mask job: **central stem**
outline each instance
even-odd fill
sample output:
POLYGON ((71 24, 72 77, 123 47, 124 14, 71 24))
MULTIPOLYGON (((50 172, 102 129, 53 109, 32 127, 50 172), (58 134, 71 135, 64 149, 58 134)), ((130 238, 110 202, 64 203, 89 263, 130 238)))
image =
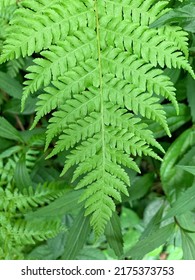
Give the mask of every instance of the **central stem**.
POLYGON ((97 40, 98 56, 99 72, 99 76, 100 86, 99 84, 100 90, 100 104, 101 110, 100 108, 101 118, 102 136, 102 166, 103 172, 104 174, 105 168, 105 131, 104 112, 104 107, 103 88, 103 78, 102 69, 101 54, 100 35, 100 27, 99 20, 98 7, 97 0, 95 0, 95 4, 96 22, 97 40))

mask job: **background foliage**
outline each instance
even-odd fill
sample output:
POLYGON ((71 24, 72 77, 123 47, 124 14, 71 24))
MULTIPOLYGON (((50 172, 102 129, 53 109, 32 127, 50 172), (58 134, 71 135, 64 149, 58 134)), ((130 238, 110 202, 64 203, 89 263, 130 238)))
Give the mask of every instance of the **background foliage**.
MULTIPOLYGON (((122 194, 122 201, 117 203, 117 207, 106 227, 104 234, 96 239, 90 225, 89 217, 84 215, 83 204, 78 202, 79 197, 83 194, 83 190, 72 191, 75 185, 71 181, 71 168, 64 176, 60 177, 60 173, 64 166, 64 156, 66 152, 60 153, 53 158, 45 159, 49 152, 44 152, 46 129, 48 122, 47 116, 38 121, 37 125, 34 129, 30 130, 35 116, 38 93, 27 99, 25 107, 21 112, 22 87, 28 67, 33 65, 33 59, 40 57, 36 54, 24 58, 20 58, 4 63, 0 66, 0 108, 1 112, 0 123, 0 259, 7 259, 153 259, 195 259, 195 141, 195 131, 194 127, 195 117, 195 82, 191 76, 183 70, 164 68, 164 73, 169 76, 176 88, 176 98, 179 104, 179 115, 176 115, 173 105, 163 103, 172 137, 168 137, 160 125, 150 120, 146 121, 158 141, 166 152, 163 162, 146 156, 134 158, 141 171, 140 175, 135 171, 127 171, 131 181, 128 197, 122 194)), ((188 34, 190 55, 189 60, 191 65, 195 70, 195 1, 170 1, 169 6, 174 9, 151 24, 150 28, 163 26, 168 23, 172 25, 181 26, 188 34)), ((0 50, 6 37, 6 30, 19 2, 14 0, 3 0, 0 5, 0 50)))

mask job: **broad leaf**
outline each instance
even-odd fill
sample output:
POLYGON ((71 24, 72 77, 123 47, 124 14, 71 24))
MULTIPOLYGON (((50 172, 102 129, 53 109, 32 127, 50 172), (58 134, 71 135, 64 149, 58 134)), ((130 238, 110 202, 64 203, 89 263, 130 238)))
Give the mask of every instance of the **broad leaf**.
POLYGON ((177 215, 178 216, 186 212, 195 208, 195 202, 194 204, 195 198, 195 183, 194 185, 181 194, 180 195, 178 199, 173 203, 171 208, 169 209, 167 213, 163 219, 171 218, 172 217, 177 215))
POLYGON ((77 256, 80 251, 83 247, 88 237, 90 229, 89 217, 84 216, 84 211, 80 211, 80 212, 76 218, 75 219, 71 228, 70 228, 68 236, 66 242, 63 255, 62 255, 61 259, 68 260, 74 260, 77 256))
POLYGON ((189 32, 194 32, 195 28, 195 5, 194 3, 190 3, 190 4, 180 7, 176 9, 172 10, 161 17, 149 26, 152 28, 154 28, 159 27, 168 23, 178 23, 184 29, 189 32))
POLYGON ((14 178, 16 186, 19 190, 24 190, 22 189, 28 188, 32 186, 32 182, 27 169, 25 159, 24 157, 17 162, 14 175, 14 178))
POLYGON ((70 191, 70 188, 65 194, 51 203, 47 206, 41 208, 34 212, 30 212, 25 215, 26 219, 39 218, 44 218, 42 217, 49 218, 50 218, 58 216, 62 216, 67 213, 69 213, 74 210, 79 208, 83 205, 79 204, 78 205, 78 200, 82 192, 83 191, 70 191))
POLYGON ((129 189, 129 196, 128 200, 130 199, 131 201, 142 198, 145 194, 146 195, 149 190, 152 186, 154 181, 154 173, 148 173, 142 176, 137 176, 135 179, 132 183, 131 187, 129 189))
POLYGON ((120 257, 123 253, 123 240, 121 228, 120 220, 116 212, 114 212, 112 216, 105 229, 105 233, 107 241, 110 246, 114 251, 116 255, 116 256, 120 257))
POLYGON ((140 241, 124 255, 129 257, 129 256, 133 259, 142 259, 144 256, 145 255, 150 252, 162 245, 166 243, 170 236, 173 234, 174 230, 174 224, 169 224, 157 230, 152 232, 150 235, 145 238, 140 240, 140 241))
MULTIPOLYGON (((189 105, 191 112, 191 114, 193 122, 195 122, 195 81, 189 76, 188 75, 187 84, 187 97, 189 105)), ((195 33, 195 28, 194 31, 195 33)))
POLYGON ((0 88, 8 94, 13 97, 17 99, 21 99, 22 97, 22 92, 23 88, 21 84, 15 79, 11 77, 6 73, 2 72, 0 72, 0 88))
POLYGON ((64 248, 65 240, 65 232, 61 232, 56 237, 47 240, 46 244, 45 244, 38 246, 35 248, 28 254, 27 259, 36 260, 55 260, 61 256, 63 252, 64 248))
MULTIPOLYGON (((182 188, 190 186, 190 182, 192 185, 192 181, 189 175, 187 178, 185 175, 185 171, 181 171, 183 170, 177 168, 177 164, 184 165, 181 160, 183 156, 184 159, 186 155, 187 154, 188 156, 185 161, 192 161, 192 152, 187 153, 190 151, 195 145, 195 132, 194 128, 189 128, 182 133, 171 145, 167 151, 161 166, 160 172, 163 189, 168 196, 173 192, 173 188, 175 187, 176 191, 178 191, 182 188)), ((192 151, 195 152, 195 150, 192 151)))
POLYGON ((194 175, 195 175, 195 166, 189 166, 177 165, 177 167, 182 169, 194 175))
POLYGON ((181 229, 182 242, 183 256, 184 260, 195 260, 195 234, 193 234, 194 239, 193 237, 192 239, 192 235, 182 230, 181 229))
POLYGON ((1 117, 0 118, 0 137, 12 140, 15 140, 21 142, 23 141, 22 138, 19 133, 5 118, 1 117))
POLYGON ((140 240, 145 238, 149 236, 154 232, 158 230, 160 226, 160 223, 162 216, 164 208, 163 204, 160 208, 150 221, 142 234, 140 238, 140 240))
POLYGON ((106 258, 103 252, 102 251, 102 250, 95 248, 87 246, 82 249, 77 257, 78 260, 105 260, 106 258))
POLYGON ((195 232, 195 213, 191 211, 188 211, 183 214, 178 216, 176 216, 176 219, 180 227, 185 230, 191 232, 195 232))

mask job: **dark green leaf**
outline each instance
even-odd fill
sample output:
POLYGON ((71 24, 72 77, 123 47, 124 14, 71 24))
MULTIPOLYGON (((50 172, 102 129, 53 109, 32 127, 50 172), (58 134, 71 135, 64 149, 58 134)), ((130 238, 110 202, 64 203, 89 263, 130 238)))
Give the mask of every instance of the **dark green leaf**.
POLYGON ((140 241, 124 255, 129 257, 129 256, 133 259, 141 259, 148 253, 152 251, 162 245, 166 243, 170 236, 173 234, 174 230, 174 223, 167 225, 157 230, 152 232, 150 235, 145 238, 140 240, 140 241))
POLYGON ((86 246, 88 247, 83 248, 77 257, 78 260, 105 260, 106 258, 102 251, 101 250, 96 248, 90 247, 86 246))
POLYGON ((149 190, 153 184, 154 180, 154 173, 148 173, 142 176, 137 176, 133 182, 132 183, 131 187, 129 189, 129 198, 131 201, 142 198, 149 190))
POLYGON ((61 232, 55 237, 56 238, 48 239, 46 244, 38 246, 29 253, 27 258, 33 260, 55 260, 60 257, 63 252, 64 248, 65 238, 65 232, 61 232))
POLYGON ((5 118, 1 117, 0 118, 0 137, 7 138, 5 139, 15 140, 21 142, 23 141, 22 138, 19 133, 5 118))
POLYGON ((167 213, 163 219, 171 218, 172 217, 177 215, 177 216, 182 214, 186 212, 195 208, 195 183, 194 185, 181 194, 177 200, 173 203, 171 208, 169 209, 167 213))
POLYGON ((162 205, 155 215, 152 218, 148 224, 146 228, 142 234, 140 238, 140 240, 145 238, 149 236, 154 232, 159 229, 160 225, 160 223, 164 209, 164 206, 162 205))
POLYGON ((191 128, 184 131, 172 144, 167 151, 163 160, 160 171, 162 184, 163 188, 167 195, 171 195, 172 192, 174 187, 179 189, 179 186, 183 188, 187 177, 183 177, 182 178, 183 174, 181 169, 177 170, 177 163, 180 162, 181 158, 195 145, 195 128, 191 128), (182 180, 182 185, 181 183, 182 180))
POLYGON ((5 112, 7 113, 21 115, 27 115, 31 114, 35 112, 35 110, 37 99, 29 97, 25 105, 25 107, 23 111, 21 111, 21 101, 17 99, 13 99, 11 100, 4 106, 3 110, 4 114, 5 112))
POLYGON ((195 32, 195 6, 194 2, 189 4, 170 11, 158 19, 149 26, 152 28, 154 28, 159 27, 168 23, 177 23, 185 30, 189 32, 195 32))
POLYGON ((34 212, 30 212, 26 214, 26 219, 39 218, 44 218, 42 217, 49 218, 50 218, 58 216, 63 216, 63 215, 81 207, 82 205, 83 204, 78 204, 78 200, 82 192, 83 191, 70 191, 70 188, 65 194, 51 203, 47 206, 41 208, 34 212))
POLYGON ((64 250, 64 252, 61 258, 61 259, 68 260, 75 260, 80 251, 83 247, 88 237, 90 229, 89 217, 84 216, 84 210, 82 210, 75 219, 73 224, 69 231, 69 232, 64 250))
POLYGON ((17 99, 21 99, 22 95, 23 88, 21 84, 15 79, 11 77, 6 73, 2 72, 0 72, 0 88, 4 91, 9 95, 17 99))
MULTIPOLYGON (((195 80, 190 77, 192 76, 188 75, 187 84, 187 97, 191 112, 191 114, 193 122, 195 122, 195 80)), ((195 33, 195 30, 194 31, 195 33)))
POLYGON ((121 228, 120 220, 116 212, 114 212, 110 221, 109 221, 105 230, 106 240, 107 238, 108 243, 110 246, 114 251, 116 255, 116 256, 120 257, 123 253, 123 240, 121 228))
POLYGON ((22 158, 17 162, 15 171, 14 176, 16 187, 20 190, 24 190, 22 189, 28 188, 33 185, 27 169, 26 166, 25 158, 22 158))

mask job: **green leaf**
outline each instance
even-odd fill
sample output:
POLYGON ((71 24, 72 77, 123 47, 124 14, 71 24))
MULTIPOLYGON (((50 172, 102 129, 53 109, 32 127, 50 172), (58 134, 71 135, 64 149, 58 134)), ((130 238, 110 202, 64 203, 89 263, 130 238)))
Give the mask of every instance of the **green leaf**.
POLYGON ((187 231, 191 232, 195 232, 195 213, 191 211, 189 211, 181 215, 177 216, 176 217, 178 223, 181 228, 187 231))
POLYGON ((154 181, 154 173, 148 173, 142 176, 137 176, 135 179, 132 183, 130 188, 129 189, 129 196, 128 200, 130 199, 131 201, 142 198, 149 190, 152 186, 154 181))
POLYGON ((16 166, 14 176, 15 183, 17 188, 21 191, 22 190, 30 187, 31 185, 32 187, 32 182, 30 177, 26 166, 26 162, 24 157, 23 157, 17 162, 16 166))
POLYGON ((13 144, 13 142, 7 139, 0 137, 0 144, 1 142, 0 147, 0 152, 4 152, 5 150, 10 148, 13 144))
POLYGON ((21 151, 22 147, 20 146, 12 146, 9 148, 4 150, 0 155, 0 159, 7 158, 16 153, 20 151, 21 151))
POLYGON ((167 211, 167 213, 163 219, 167 219, 177 215, 178 216, 186 212, 195 208, 195 202, 194 204, 195 198, 195 183, 194 185, 181 194, 180 195, 178 199, 173 203, 171 208, 167 211))
POLYGON ((80 251, 83 247, 88 237, 90 229, 89 217, 84 216, 84 211, 82 210, 75 219, 73 224, 69 231, 69 232, 64 250, 64 252, 61 258, 61 259, 68 260, 75 260, 80 251))
MULTIPOLYGON (((177 188, 178 189, 182 187, 186 184, 186 180, 187 178, 183 176, 185 174, 180 170, 182 169, 177 170, 177 165, 185 155, 195 144, 195 130, 193 127, 186 130, 173 142, 169 148, 166 153, 160 169, 160 172, 163 189, 168 196, 173 192, 173 187, 177 188)), ((190 153, 189 157, 191 160, 192 156, 190 153)), ((187 186, 189 187, 189 185, 187 182, 187 186)))
POLYGON ((134 227, 140 223, 140 219, 137 213, 130 209, 123 206, 122 208, 122 212, 120 216, 120 218, 121 226, 123 230, 125 229, 134 227))
POLYGON ((83 205, 79 204, 78 205, 78 200, 82 192, 83 191, 70 191, 70 188, 65 194, 51 203, 47 206, 41 208, 34 212, 30 212, 25 215, 26 219, 39 218, 44 218, 42 217, 49 218, 53 218, 57 216, 63 216, 63 215, 81 207, 83 205))
MULTIPOLYGON (((183 125, 191 119, 190 115, 190 111, 188 106, 184 104, 179 104, 179 113, 177 116, 176 114, 174 106, 170 104, 167 104, 163 106, 167 116, 167 121, 170 131, 173 132, 183 125)), ((147 122, 149 125, 150 131, 151 129, 154 133, 155 138, 159 138, 165 136, 166 136, 166 134, 162 128, 158 123, 150 122, 152 121, 147 121, 147 122)))
POLYGON ((182 169, 194 175, 195 175, 195 166, 189 166, 177 165, 177 167, 182 169))
POLYGON ((141 259, 148 253, 152 251, 162 245, 166 243, 170 236, 173 234, 174 230, 174 223, 167 225, 157 230, 152 232, 150 235, 145 238, 140 240, 137 244, 126 253, 125 256, 129 256, 133 259, 141 259))
POLYGON ((192 235, 182 230, 181 231, 182 241, 183 257, 184 260, 195 260, 195 241, 194 243, 195 238, 195 234, 192 235), (194 239, 192 237, 193 235, 194 239))
POLYGON ((5 139, 15 140, 21 142, 23 142, 23 140, 18 131, 3 117, 0 117, 0 137, 7 138, 5 139))
POLYGON ((123 240, 121 228, 120 220, 116 212, 114 212, 112 216, 105 229, 105 234, 107 241, 111 248, 112 249, 113 249, 116 255, 116 256, 120 257, 123 253, 123 240))
POLYGON ((34 260, 55 260, 59 257, 60 257, 63 252, 64 248, 65 240, 65 232, 60 232, 56 237, 49 239, 48 239, 46 244, 35 247, 32 251, 28 254, 27 259, 34 260))
POLYGON ((21 101, 17 99, 12 99, 4 106, 3 110, 4 114, 5 112, 7 113, 21 115, 27 115, 31 114, 35 112, 35 107, 37 100, 34 98, 30 98, 30 96, 25 105, 25 109, 21 112, 21 101))
POLYGON ((102 251, 99 249, 87 246, 88 247, 83 248, 77 257, 78 260, 105 260, 106 258, 102 251))
MULTIPOLYGON (((188 74, 187 81, 187 97, 189 105, 191 112, 191 114, 193 122, 195 122, 195 83, 194 79, 192 79, 188 74)), ((194 31, 195 33, 195 28, 194 31)))
POLYGON ((154 215, 150 221, 147 225, 145 229, 140 238, 140 240, 141 240, 149 236, 154 232, 158 230, 160 226, 160 223, 164 209, 164 205, 162 205, 155 215, 154 215))
POLYGON ((153 28, 159 27, 168 23, 177 23, 185 30, 189 32, 194 32, 195 28, 195 5, 194 3, 190 3, 190 4, 172 10, 161 17, 151 24, 150 27, 153 28))
POLYGON ((0 88, 9 95, 17 99, 21 99, 22 98, 22 94, 23 88, 21 84, 15 79, 11 77, 6 73, 2 72, 0 72, 0 88))

